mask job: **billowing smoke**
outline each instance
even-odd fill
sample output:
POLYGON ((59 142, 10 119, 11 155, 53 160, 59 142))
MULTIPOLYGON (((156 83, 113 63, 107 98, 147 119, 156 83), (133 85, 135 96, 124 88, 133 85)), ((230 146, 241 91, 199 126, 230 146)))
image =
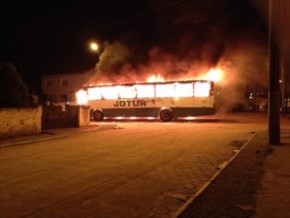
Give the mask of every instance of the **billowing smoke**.
POLYGON ((219 84, 217 84, 219 95, 222 106, 221 110, 227 110, 231 109, 239 104, 246 104, 246 95, 247 91, 253 90, 258 91, 264 91, 268 86, 268 68, 267 70, 268 63, 266 54, 267 52, 266 48, 256 45, 244 43, 234 46, 229 46, 225 51, 218 64, 225 72, 225 77, 223 81, 219 84))
POLYGON ((225 72, 224 79, 217 87, 219 91, 221 100, 226 103, 227 108, 232 108, 235 104, 244 102, 245 91, 250 87, 263 88, 267 87, 267 41, 263 21, 258 15, 254 7, 246 0, 201 0, 193 1, 153 0, 151 18, 143 17, 143 23, 133 31, 121 34, 118 40, 106 44, 103 52, 100 56, 100 61, 96 65, 96 73, 89 83, 116 82, 128 82, 145 81, 151 75, 160 75, 166 79, 194 79, 206 73, 209 69, 219 67, 225 72))
POLYGON ((130 52, 129 48, 125 46, 121 43, 120 42, 116 42, 110 43, 106 42, 103 46, 104 46, 104 50, 102 52, 99 57, 99 61, 96 65, 96 73, 93 79, 98 80, 104 80, 108 81, 112 80, 120 74, 121 69, 125 67, 128 62, 130 56, 130 52))

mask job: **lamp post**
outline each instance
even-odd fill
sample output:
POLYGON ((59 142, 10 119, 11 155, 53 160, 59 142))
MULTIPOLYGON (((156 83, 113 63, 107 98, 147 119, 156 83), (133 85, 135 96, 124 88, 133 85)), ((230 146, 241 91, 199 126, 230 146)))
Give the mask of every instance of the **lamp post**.
POLYGON ((280 144, 280 94, 279 73, 280 72, 279 65, 279 51, 277 43, 278 43, 277 34, 277 24, 274 19, 274 14, 273 0, 269 0, 269 63, 269 93, 268 98, 269 96, 268 126, 269 144, 280 144))

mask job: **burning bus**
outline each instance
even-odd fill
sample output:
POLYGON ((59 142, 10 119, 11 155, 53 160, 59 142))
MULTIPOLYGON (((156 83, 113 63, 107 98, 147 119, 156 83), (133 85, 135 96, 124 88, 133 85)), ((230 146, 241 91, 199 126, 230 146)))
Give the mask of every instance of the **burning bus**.
POLYGON ((90 106, 90 111, 91 117, 96 121, 101 121, 105 119, 125 119, 123 118, 135 119, 139 118, 146 119, 152 119, 159 118, 161 121, 166 122, 179 118, 188 118, 203 115, 213 114, 215 112, 214 87, 214 82, 210 80, 185 80, 181 81, 144 82, 136 83, 113 84, 107 85, 97 85, 85 87, 77 92, 76 95, 78 105, 85 105, 90 106))

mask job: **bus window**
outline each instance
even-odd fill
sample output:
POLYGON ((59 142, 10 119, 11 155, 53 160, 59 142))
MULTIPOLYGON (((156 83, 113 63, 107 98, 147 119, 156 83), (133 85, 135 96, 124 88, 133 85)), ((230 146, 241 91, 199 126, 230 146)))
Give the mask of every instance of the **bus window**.
POLYGON ((175 85, 176 93, 176 97, 193 97, 193 83, 191 82, 189 83, 176 83, 175 85))
POLYGON ((114 86, 104 86, 106 87, 101 87, 101 92, 104 99, 118 99, 118 91, 116 87, 114 86))
POLYGON ((77 104, 82 105, 84 105, 88 103, 87 92, 84 90, 80 90, 76 93, 77 103, 77 104))
POLYGON ((135 86, 137 93, 137 98, 154 98, 155 94, 154 89, 154 85, 151 84, 145 85, 138 84, 136 85, 135 86))
POLYGON ((120 99, 121 98, 127 98, 131 99, 136 98, 136 90, 134 86, 117 86, 118 91, 120 99))
POLYGON ((175 97, 175 85, 172 83, 168 84, 156 84, 156 97, 175 97))
POLYGON ((211 84, 208 82, 199 81, 194 83, 194 97, 208 97, 210 94, 211 84))
POLYGON ((95 87, 91 88, 88 88, 87 93, 88 91, 88 100, 98 100, 102 99, 101 90, 101 88, 99 87, 95 87))

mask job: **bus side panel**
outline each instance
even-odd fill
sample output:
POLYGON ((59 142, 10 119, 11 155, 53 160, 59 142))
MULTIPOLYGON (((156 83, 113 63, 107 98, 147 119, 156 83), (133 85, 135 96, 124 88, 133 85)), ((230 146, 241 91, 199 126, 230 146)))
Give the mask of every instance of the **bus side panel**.
POLYGON ((143 99, 126 99, 108 100, 104 100, 90 101, 89 104, 92 109, 101 109, 103 112, 105 117, 157 117, 161 108, 169 108, 173 111, 175 119, 177 117, 197 116, 201 115, 214 114, 214 96, 209 97, 189 98, 165 98, 143 99))
POLYGON ((163 108, 161 107, 178 108, 214 108, 214 96, 209 96, 211 97, 206 97, 186 98, 163 98, 155 99, 154 107, 163 108))
POLYGON ((204 108, 202 107, 209 108, 213 108, 214 106, 214 98, 215 97, 211 96, 209 97, 187 98, 165 98, 143 99, 129 99, 107 100, 102 100, 90 101, 89 104, 91 108, 110 109, 116 109, 121 108, 119 109, 142 108, 158 108, 167 107, 172 108, 176 107, 183 108, 204 108))
MULTIPOLYGON (((160 109, 158 108, 142 108, 144 109, 139 108, 137 109, 131 108, 129 109, 103 109, 104 115, 106 117, 112 117, 110 118, 119 117, 158 117, 158 116, 160 109)), ((214 114, 215 110, 212 108, 171 108, 171 109, 174 114, 175 119, 176 118, 180 117, 197 116, 214 114)))
POLYGON ((155 99, 117 99, 115 100, 101 100, 89 101, 88 105, 92 108, 107 109, 122 109, 141 108, 154 108, 155 106, 155 99))
POLYGON ((119 109, 103 109, 104 116, 113 118, 114 117, 157 117, 159 112, 159 109, 155 108, 121 108, 119 109))

